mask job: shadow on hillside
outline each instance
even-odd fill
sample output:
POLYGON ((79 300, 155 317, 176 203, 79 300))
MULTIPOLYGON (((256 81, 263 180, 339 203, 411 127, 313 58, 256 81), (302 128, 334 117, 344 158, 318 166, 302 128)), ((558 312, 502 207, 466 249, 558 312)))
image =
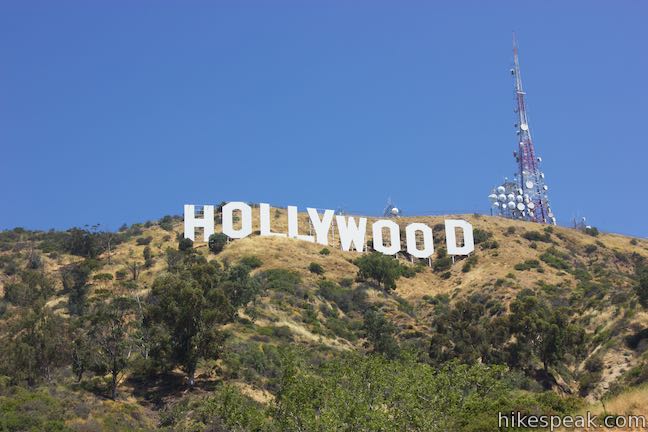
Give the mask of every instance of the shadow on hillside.
POLYGON ((186 376, 180 373, 169 372, 164 374, 148 377, 132 377, 127 380, 126 385, 132 387, 132 394, 139 399, 143 400, 152 405, 157 409, 161 409, 170 400, 179 398, 190 392, 211 392, 217 387, 218 381, 211 380, 197 379, 193 388, 188 387, 186 376))

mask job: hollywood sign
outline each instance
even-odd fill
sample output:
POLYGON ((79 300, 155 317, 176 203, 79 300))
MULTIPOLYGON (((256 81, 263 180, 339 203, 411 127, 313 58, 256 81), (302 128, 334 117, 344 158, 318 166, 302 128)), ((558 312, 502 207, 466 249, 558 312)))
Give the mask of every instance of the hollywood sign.
MULTIPOLYGON (((260 235, 285 237, 327 245, 334 218, 342 251, 349 251, 353 249, 360 252, 365 250, 367 227, 367 217, 349 217, 335 214, 334 210, 325 210, 321 216, 315 208, 306 208, 315 235, 300 234, 298 223, 298 210, 296 206, 287 206, 288 233, 273 232, 271 228, 270 205, 262 202, 259 206, 260 235)), ((222 233, 232 239, 242 239, 252 234, 252 206, 243 202, 229 202, 222 207, 222 233), (238 227, 235 227, 235 216, 237 217, 238 227)), ((448 255, 467 255, 474 251, 473 226, 465 220, 445 219, 446 246, 448 255), (463 241, 460 246, 457 241, 457 229, 463 232, 463 241)), ((372 223, 371 229, 373 244, 373 249, 386 255, 394 255, 401 250, 401 230, 397 223, 389 219, 380 219, 372 223), (389 244, 385 244, 385 238, 389 238, 389 244)), ((406 249, 409 254, 418 258, 429 258, 434 252, 433 230, 425 223, 410 223, 405 227, 406 249)), ((215 232, 214 205, 203 205, 203 218, 196 217, 194 205, 184 205, 184 237, 194 240, 196 228, 203 228, 203 239, 206 243, 209 238, 215 232)))

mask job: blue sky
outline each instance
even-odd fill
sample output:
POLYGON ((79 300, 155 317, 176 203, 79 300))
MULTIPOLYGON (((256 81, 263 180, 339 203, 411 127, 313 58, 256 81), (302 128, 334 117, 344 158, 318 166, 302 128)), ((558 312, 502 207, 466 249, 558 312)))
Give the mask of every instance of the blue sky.
POLYGON ((644 129, 648 116, 647 3, 638 1, 506 2, 257 1, 238 2, 162 1, 44 2, 0 0, 0 229, 18 226, 43 229, 98 223, 107 228, 182 212, 184 203, 202 204, 236 200, 334 208, 373 214, 380 213, 389 195, 408 214, 487 211, 489 189, 514 171, 513 86, 510 74, 512 30, 518 33, 523 78, 528 97, 530 123, 559 223, 566 226, 578 214, 603 230, 648 237, 646 186, 648 143, 644 129))

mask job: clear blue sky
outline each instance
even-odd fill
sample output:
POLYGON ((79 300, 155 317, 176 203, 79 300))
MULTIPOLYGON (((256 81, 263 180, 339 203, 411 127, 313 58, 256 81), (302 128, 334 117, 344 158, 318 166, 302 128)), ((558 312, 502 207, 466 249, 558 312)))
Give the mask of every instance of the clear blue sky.
POLYGON ((345 209, 357 212, 380 213, 389 195, 406 213, 487 211, 489 189, 514 171, 513 86, 510 74, 512 30, 518 32, 523 76, 536 148, 543 159, 553 207, 562 225, 578 213, 603 230, 648 237, 648 203, 646 199, 648 146, 645 129, 648 117, 648 4, 640 1, 516 2, 208 1, 0 1, 0 227, 63 228, 98 222, 107 228, 182 212, 182 205, 237 200, 345 209))

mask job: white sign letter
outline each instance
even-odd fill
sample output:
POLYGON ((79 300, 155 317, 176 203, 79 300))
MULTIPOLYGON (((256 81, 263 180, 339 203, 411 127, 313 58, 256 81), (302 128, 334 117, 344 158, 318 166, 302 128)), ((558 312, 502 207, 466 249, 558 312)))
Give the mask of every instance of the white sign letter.
POLYGON ((269 204, 265 203, 260 203, 260 236, 281 236, 285 237, 287 235, 284 233, 275 233, 271 231, 270 218, 270 208, 269 204))
POLYGON ((357 225, 353 217, 346 218, 343 216, 336 215, 336 219, 342 250, 349 251, 352 243, 357 251, 362 252, 364 248, 367 218, 359 218, 359 226, 357 225))
POLYGON ((315 242, 314 237, 309 235, 299 235, 298 218, 298 210, 296 206, 288 206, 288 237, 311 242, 315 242))
POLYGON ((250 206, 243 202, 230 202, 222 207, 222 217, 223 233, 230 237, 230 238, 239 239, 246 237, 252 233, 252 211, 250 206), (233 213, 235 210, 239 210, 241 214, 241 229, 236 230, 233 225, 233 213))
POLYGON ((184 237, 192 240, 193 242, 195 235, 195 228, 202 227, 204 235, 204 241, 207 242, 209 238, 214 232, 214 209, 212 205, 207 205, 203 206, 203 218, 198 220, 195 216, 195 205, 184 205, 184 237))
POLYGON ((433 234, 432 230, 428 225, 421 223, 412 223, 406 226, 406 230, 407 252, 411 255, 417 258, 428 258, 434 253, 433 238, 433 234), (419 230, 423 235, 423 249, 421 250, 417 248, 416 238, 416 234, 419 230))
POLYGON ((390 220, 380 220, 373 223, 372 227, 373 235, 373 249, 386 255, 395 255, 400 249, 400 228, 396 223, 390 220), (382 232, 383 228, 389 229, 390 233, 390 246, 388 247, 384 245, 383 233, 382 232))
POLYGON ((308 213, 314 230, 316 234, 317 243, 324 245, 328 245, 328 235, 333 218, 334 214, 334 210, 325 210, 323 218, 320 220, 316 209, 311 208, 307 208, 308 213))
POLYGON ((474 251, 474 242, 472 225, 466 221, 462 220, 445 220, 445 227, 447 250, 448 255, 468 255, 474 251), (461 228, 463 232, 464 244, 462 247, 458 247, 456 239, 456 228, 461 228))

